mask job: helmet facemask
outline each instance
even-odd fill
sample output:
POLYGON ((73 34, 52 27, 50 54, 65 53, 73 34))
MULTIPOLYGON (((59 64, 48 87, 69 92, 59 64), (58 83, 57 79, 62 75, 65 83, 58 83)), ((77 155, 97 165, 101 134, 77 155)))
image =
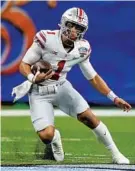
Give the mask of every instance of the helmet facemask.
MULTIPOLYGON (((77 15, 78 8, 72 8, 68 10, 63 14, 63 15, 61 19, 61 24, 59 25, 60 27, 61 34, 66 38, 73 43, 76 41, 77 41, 83 38, 84 35, 87 30, 88 26, 87 27, 88 21, 87 16, 88 15, 84 14, 83 18, 81 18, 78 16, 77 15), (74 31, 75 33, 76 31, 76 37, 74 38, 72 38, 72 35, 74 31), (73 26, 76 29, 73 31, 73 26), (71 31, 72 29, 72 33, 71 31)), ((83 13, 85 13, 84 11, 83 13)))
POLYGON ((86 31, 86 28, 84 26, 80 25, 79 24, 72 21, 68 21, 65 23, 65 27, 66 29, 64 30, 67 30, 62 33, 65 34, 68 38, 69 39, 74 40, 72 41, 80 40, 83 36, 86 31), (72 39, 70 36, 71 36, 72 31, 73 27, 76 35, 76 37, 72 39))

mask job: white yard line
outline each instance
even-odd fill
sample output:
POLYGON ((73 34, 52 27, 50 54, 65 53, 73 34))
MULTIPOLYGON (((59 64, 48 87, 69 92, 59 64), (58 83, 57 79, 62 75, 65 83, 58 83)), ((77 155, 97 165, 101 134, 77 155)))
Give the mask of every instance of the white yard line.
MULTIPOLYGON (((122 116, 126 117, 131 116, 135 116, 135 109, 133 109, 129 112, 128 113, 126 112, 121 111, 123 110, 118 109, 114 109, 108 108, 110 109, 92 109, 93 113, 98 116, 122 116)), ((1 116, 30 116, 30 111, 26 109, 26 110, 17 109, 15 110, 10 109, 6 110, 7 109, 1 111, 1 116)), ((68 116, 68 115, 61 111, 62 110, 56 109, 54 111, 55 116, 68 116)))
MULTIPOLYGON (((73 141, 78 141, 76 142, 81 141, 94 141, 94 137, 93 139, 91 138, 62 138, 62 141, 68 141, 72 142, 73 141)), ((15 137, 11 137, 13 138, 7 137, 1 137, 1 142, 14 142, 21 141, 22 137, 17 137, 19 136, 15 137)), ((28 141, 37 142, 37 139, 33 139, 33 138, 30 139, 24 138, 27 139, 27 143, 28 141)))
POLYGON ((22 170, 29 171, 29 170, 34 171, 38 170, 42 171, 46 170, 47 171, 75 171, 79 170, 80 171, 90 171, 88 170, 93 171, 104 171, 108 170, 111 171, 118 170, 116 171, 120 171, 124 170, 122 171, 128 170, 133 171, 133 170, 135 171, 135 166, 131 165, 116 165, 112 164, 114 165, 106 164, 95 164, 83 165, 77 164, 79 165, 46 165, 30 166, 25 167, 27 166, 20 167, 22 166, 17 167, 11 166, 13 167, 3 167, 2 165, 2 171, 12 171, 10 170, 19 171, 24 171, 22 170))

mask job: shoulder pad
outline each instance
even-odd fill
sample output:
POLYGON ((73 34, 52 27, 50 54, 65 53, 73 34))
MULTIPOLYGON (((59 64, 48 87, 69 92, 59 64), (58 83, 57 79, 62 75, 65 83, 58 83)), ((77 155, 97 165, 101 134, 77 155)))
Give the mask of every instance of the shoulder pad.
POLYGON ((45 48, 46 40, 46 34, 44 30, 40 30, 42 31, 37 32, 34 38, 34 41, 38 43, 41 47, 43 50, 45 48))

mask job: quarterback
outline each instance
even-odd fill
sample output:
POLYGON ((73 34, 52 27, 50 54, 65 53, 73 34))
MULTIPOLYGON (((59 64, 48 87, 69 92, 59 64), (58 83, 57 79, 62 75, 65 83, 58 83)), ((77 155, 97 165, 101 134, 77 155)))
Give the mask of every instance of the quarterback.
POLYGON ((34 38, 33 43, 24 56, 20 65, 20 71, 32 84, 31 88, 29 92, 29 100, 31 115, 31 119, 35 130, 43 143, 47 144, 51 144, 52 149, 54 157, 56 161, 64 161, 64 154, 61 139, 60 132, 55 128, 54 121, 54 117, 53 104, 69 115, 76 118, 85 125, 91 129, 96 136, 104 145, 110 152, 112 157, 112 162, 118 164, 130 164, 129 160, 120 152, 113 140, 109 131, 104 123, 97 118, 91 110, 88 104, 82 96, 73 88, 71 84, 66 78, 67 74, 75 64, 79 64, 79 66, 83 74, 90 83, 101 93, 106 96, 111 100, 119 107, 125 111, 129 111, 132 107, 127 102, 120 98, 109 88, 105 82, 95 70, 90 63, 91 47, 88 41, 83 38, 88 28, 88 18, 86 14, 82 8, 73 8, 69 9, 62 15, 60 25, 59 23, 60 30, 42 30, 37 33, 34 38), (31 71, 31 66, 41 59, 48 62, 52 65, 52 69, 51 69, 46 73, 42 73, 38 72, 34 75, 31 71))

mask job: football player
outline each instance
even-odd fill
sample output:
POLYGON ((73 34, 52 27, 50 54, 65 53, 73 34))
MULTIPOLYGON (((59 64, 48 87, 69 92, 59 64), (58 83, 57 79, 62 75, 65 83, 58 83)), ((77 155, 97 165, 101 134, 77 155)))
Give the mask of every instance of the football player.
POLYGON ((129 160, 121 153, 114 142, 108 129, 104 123, 98 119, 95 115, 91 110, 88 104, 82 96, 73 88, 71 84, 66 78, 67 74, 75 64, 79 64, 80 69, 88 81, 101 93, 107 97, 115 103, 119 107, 125 111, 129 111, 132 107, 127 102, 120 98, 109 88, 105 82, 92 66, 90 62, 91 47, 88 41, 83 38, 88 28, 88 18, 86 14, 82 8, 75 8, 68 9, 62 16, 60 24, 59 23, 60 29, 58 30, 41 30, 35 35, 33 43, 25 55, 20 65, 20 72, 25 76, 33 83, 31 89, 29 93, 29 101, 31 114, 31 118, 33 125, 41 140, 46 144, 50 143, 52 147, 54 157, 56 161, 64 161, 64 154, 62 146, 61 137, 59 131, 55 129, 54 120, 54 114, 53 105, 55 105, 67 114, 76 118, 85 125, 91 129, 96 136, 112 154, 112 159, 114 163, 121 164, 129 164, 129 160), (52 65, 52 69, 46 73, 40 73, 33 75, 31 71, 31 65, 32 65, 41 59, 48 62, 52 65), (37 83, 43 80, 44 81, 39 84, 37 83))

